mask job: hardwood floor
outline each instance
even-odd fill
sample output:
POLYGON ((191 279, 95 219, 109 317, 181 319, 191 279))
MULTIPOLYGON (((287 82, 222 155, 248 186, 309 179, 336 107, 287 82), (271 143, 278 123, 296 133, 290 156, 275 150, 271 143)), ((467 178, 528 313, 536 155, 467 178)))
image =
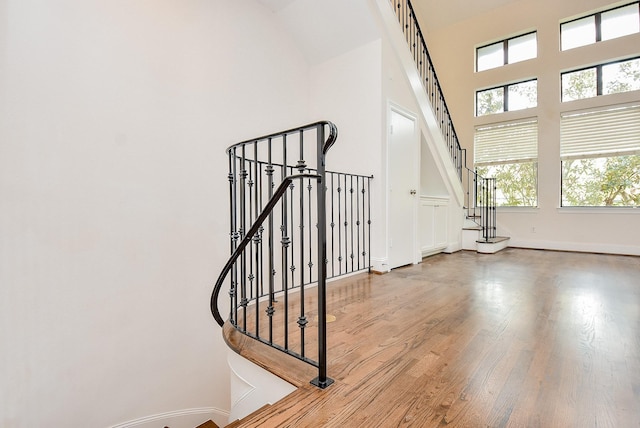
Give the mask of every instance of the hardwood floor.
POLYGON ((397 269, 386 275, 360 275, 329 284, 327 311, 337 319, 328 325, 329 348, 329 374, 336 382, 324 391, 307 384, 315 374, 313 368, 248 340, 225 328, 226 340, 236 351, 299 386, 298 391, 230 426, 237 427, 597 427, 640 427, 640 257, 583 254, 513 249, 491 255, 463 252, 426 258, 422 264, 397 269))

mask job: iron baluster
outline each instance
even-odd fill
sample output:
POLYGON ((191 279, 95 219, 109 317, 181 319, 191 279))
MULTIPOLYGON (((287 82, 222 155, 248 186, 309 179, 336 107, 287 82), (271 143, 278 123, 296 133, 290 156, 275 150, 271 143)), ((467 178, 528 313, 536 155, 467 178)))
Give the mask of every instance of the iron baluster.
MULTIPOLYGON (((288 317, 289 301, 288 276, 287 272, 288 264, 288 248, 290 241, 288 234, 288 225, 287 208, 288 204, 287 193, 286 190, 283 195, 281 211, 282 223, 281 230, 282 260, 281 267, 284 297, 284 323, 283 327, 284 333, 284 348, 288 350, 289 346, 288 335, 288 317)), ((287 175, 287 135, 283 135, 283 143, 282 145, 283 159, 281 168, 282 182, 287 175)))
POLYGON ((344 196, 344 211, 345 209, 344 218, 345 218, 344 223, 344 234, 345 238, 344 243, 345 267, 345 272, 348 272, 348 253, 349 255, 348 246, 348 225, 349 227, 347 207, 348 206, 347 195, 347 177, 345 173, 344 178, 344 189, 345 187, 344 196))
POLYGON ((313 267, 314 265, 312 255, 313 250, 311 245, 313 240, 312 237, 313 228, 312 223, 312 189, 313 189, 310 178, 307 185, 308 195, 308 226, 309 250, 309 260, 307 264, 309 271, 309 283, 313 282, 313 267))
POLYGON ((354 194, 353 181, 353 174, 350 177, 350 205, 351 203, 350 210, 350 235, 351 239, 350 248, 351 270, 354 271, 354 203, 353 198, 354 194))
POLYGON ((324 157, 337 135, 334 124, 323 122, 239 143, 229 148, 230 248, 232 254, 215 284, 211 299, 212 314, 219 325, 225 323, 216 307, 222 283, 227 276, 231 279, 229 289, 230 302, 229 321, 239 331, 318 368, 318 377, 312 381, 322 387, 332 382, 326 376, 326 279, 353 271, 364 264, 365 248, 370 245, 370 196, 364 188, 370 189, 370 179, 351 174, 330 172, 332 180, 327 180, 324 157), (309 284, 318 283, 318 361, 308 357, 310 351, 306 331, 310 326, 309 305, 316 304, 315 299, 308 299, 309 284), (291 296, 291 288, 299 288, 301 303, 297 320, 300 331, 299 351, 291 349, 294 331, 289 327, 291 296), (307 165, 304 154, 305 135, 307 131, 316 134, 316 165, 307 165), (363 261, 342 264, 332 259, 351 253, 352 257, 362 251, 363 261), (299 160, 294 165, 289 165, 291 157, 291 143, 301 145, 299 160), (276 314, 275 304, 280 294, 284 294, 284 308, 276 314), (280 229, 280 252, 275 250, 276 220, 280 229), (331 257, 327 255, 328 225, 331 225, 331 257), (327 211, 327 197, 331 197, 331 224, 327 211), (366 233, 363 219, 368 215, 369 219, 366 233), (276 272, 275 265, 282 267, 282 274, 276 272), (296 272, 296 259, 300 264, 300 273, 296 272), (326 142, 325 126, 330 131, 326 142), (256 325, 249 326, 252 315, 256 325), (249 305, 255 306, 255 313, 249 310, 249 305), (299 139, 288 138, 294 134, 299 135, 299 139), (350 201, 347 200, 347 188, 350 193, 350 201), (267 160, 261 160, 259 156, 267 156, 267 160), (311 198, 316 191, 316 202, 311 198), (307 265, 310 273, 305 273, 307 265))
MULTIPOLYGON (((239 160, 240 172, 240 197, 240 225, 238 237, 241 241, 244 237, 244 233, 246 229, 246 190, 247 182, 246 159, 246 145, 241 145, 241 156, 239 160)), ((247 273, 246 266, 246 255, 243 251, 240 261, 240 305, 242 309, 242 316, 243 330, 246 330, 247 309, 248 301, 246 287, 246 277, 247 273)))
MULTIPOLYGON (((269 286, 268 306, 266 310, 268 317, 269 325, 268 329, 269 343, 273 343, 273 316, 275 311, 274 304, 274 279, 273 275, 274 267, 274 223, 273 212, 270 212, 268 218, 268 250, 269 254, 268 267, 268 288, 269 286)), ((265 169, 268 181, 267 187, 269 200, 273 199, 273 188, 274 184, 273 179, 274 168, 272 162, 272 140, 271 136, 268 140, 267 152, 268 159, 268 163, 265 169)))
POLYGON ((337 177, 338 179, 338 186, 337 190, 338 194, 337 198, 338 200, 338 260, 339 274, 342 274, 342 258, 343 260, 342 253, 342 228, 341 230, 342 222, 341 194, 340 173, 337 177))

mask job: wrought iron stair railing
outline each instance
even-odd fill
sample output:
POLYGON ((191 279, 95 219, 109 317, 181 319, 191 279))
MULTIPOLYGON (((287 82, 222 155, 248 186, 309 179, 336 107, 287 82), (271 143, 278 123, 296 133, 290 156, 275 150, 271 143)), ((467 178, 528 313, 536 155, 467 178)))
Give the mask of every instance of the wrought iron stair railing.
POLYGON ((471 220, 481 227, 482 233, 482 241, 489 243, 496 238, 497 225, 496 222, 497 190, 495 178, 486 178, 481 176, 475 171, 465 167, 466 183, 463 183, 467 190, 465 195, 466 207, 466 217, 471 220))
POLYGON ((390 0, 419 74, 422 80, 423 87, 427 95, 448 150, 451 159, 463 186, 466 185, 465 206, 468 216, 482 227, 483 239, 488 242, 496 236, 496 192, 495 179, 482 177, 467 167, 466 150, 461 147, 445 97, 412 4, 410 0, 390 0))
POLYGON ((370 176, 325 171, 325 156, 338 137, 334 123, 324 121, 311 124, 238 143, 228 148, 230 208, 230 256, 216 282, 211 297, 211 311, 217 323, 222 326, 225 321, 219 309, 219 301, 223 285, 229 276, 229 322, 237 330, 244 334, 318 368, 318 377, 312 380, 313 384, 324 389, 333 381, 327 376, 326 299, 326 283, 328 279, 370 268, 370 233, 371 229, 370 196, 370 176))

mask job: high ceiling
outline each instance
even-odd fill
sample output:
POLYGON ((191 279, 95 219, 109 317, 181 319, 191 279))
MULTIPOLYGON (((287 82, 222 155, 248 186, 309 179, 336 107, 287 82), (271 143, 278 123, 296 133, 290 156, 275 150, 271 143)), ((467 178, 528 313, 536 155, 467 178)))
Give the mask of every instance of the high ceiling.
MULTIPOLYGON (((515 2, 520 0, 449 0, 445 1, 439 0, 412 0, 412 3, 418 15, 423 27, 433 29, 447 26, 452 24, 472 17, 502 6, 506 4, 515 2)), ((257 0, 275 12, 280 11, 297 0, 257 0)))
POLYGON ((291 3, 292 3, 296 0, 259 0, 257 1, 263 4, 275 12, 276 12, 284 8, 291 3))
POLYGON ((465 0, 448 0, 445 2, 441 0, 412 0, 413 6, 420 21, 421 27, 428 29, 435 29, 445 27, 495 9, 510 3, 514 3, 520 0, 477 0, 473 1, 465 0))
MULTIPOLYGON (((310 63, 318 63, 356 46, 361 45, 376 36, 375 24, 372 19, 360 19, 370 15, 367 11, 369 0, 257 0, 276 14, 298 45, 310 63), (358 30, 354 31, 355 22, 359 25, 358 30), (335 10, 341 10, 340 14, 334 14, 335 10)), ((521 0, 443 0, 411 0, 419 20, 421 28, 427 32, 454 24, 521 0)))

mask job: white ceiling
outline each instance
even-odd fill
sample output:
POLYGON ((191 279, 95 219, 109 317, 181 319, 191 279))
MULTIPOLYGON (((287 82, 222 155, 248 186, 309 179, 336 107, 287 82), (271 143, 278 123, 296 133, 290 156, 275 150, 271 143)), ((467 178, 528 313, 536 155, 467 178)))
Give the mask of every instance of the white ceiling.
POLYGON ((379 37, 379 32, 367 5, 367 0, 257 0, 272 11, 291 35, 310 64, 318 64, 373 40, 379 37))
MULTIPOLYGON (((411 0, 417 14, 424 18, 426 25, 438 27, 447 26, 459 21, 465 20, 474 16, 519 0, 449 0, 445 1, 439 0, 411 0)), ((273 11, 278 12, 297 0, 257 0, 261 3, 273 11)))
MULTIPOLYGON (((323 61, 378 37, 374 23, 367 8, 368 0, 256 0, 272 11, 273 11, 290 33, 309 62, 313 64, 323 61), (341 13, 335 14, 336 9, 341 13)), ((411 0, 422 28, 428 31, 448 26, 520 0, 411 0)))
POLYGON ((411 0, 420 22, 422 28, 431 30, 448 26, 453 24, 487 12, 510 3, 514 3, 521 0, 449 0, 445 1, 439 0, 411 0))
POLYGON ((284 8, 288 5, 297 0, 256 0, 261 3, 273 11, 276 12, 284 8))

